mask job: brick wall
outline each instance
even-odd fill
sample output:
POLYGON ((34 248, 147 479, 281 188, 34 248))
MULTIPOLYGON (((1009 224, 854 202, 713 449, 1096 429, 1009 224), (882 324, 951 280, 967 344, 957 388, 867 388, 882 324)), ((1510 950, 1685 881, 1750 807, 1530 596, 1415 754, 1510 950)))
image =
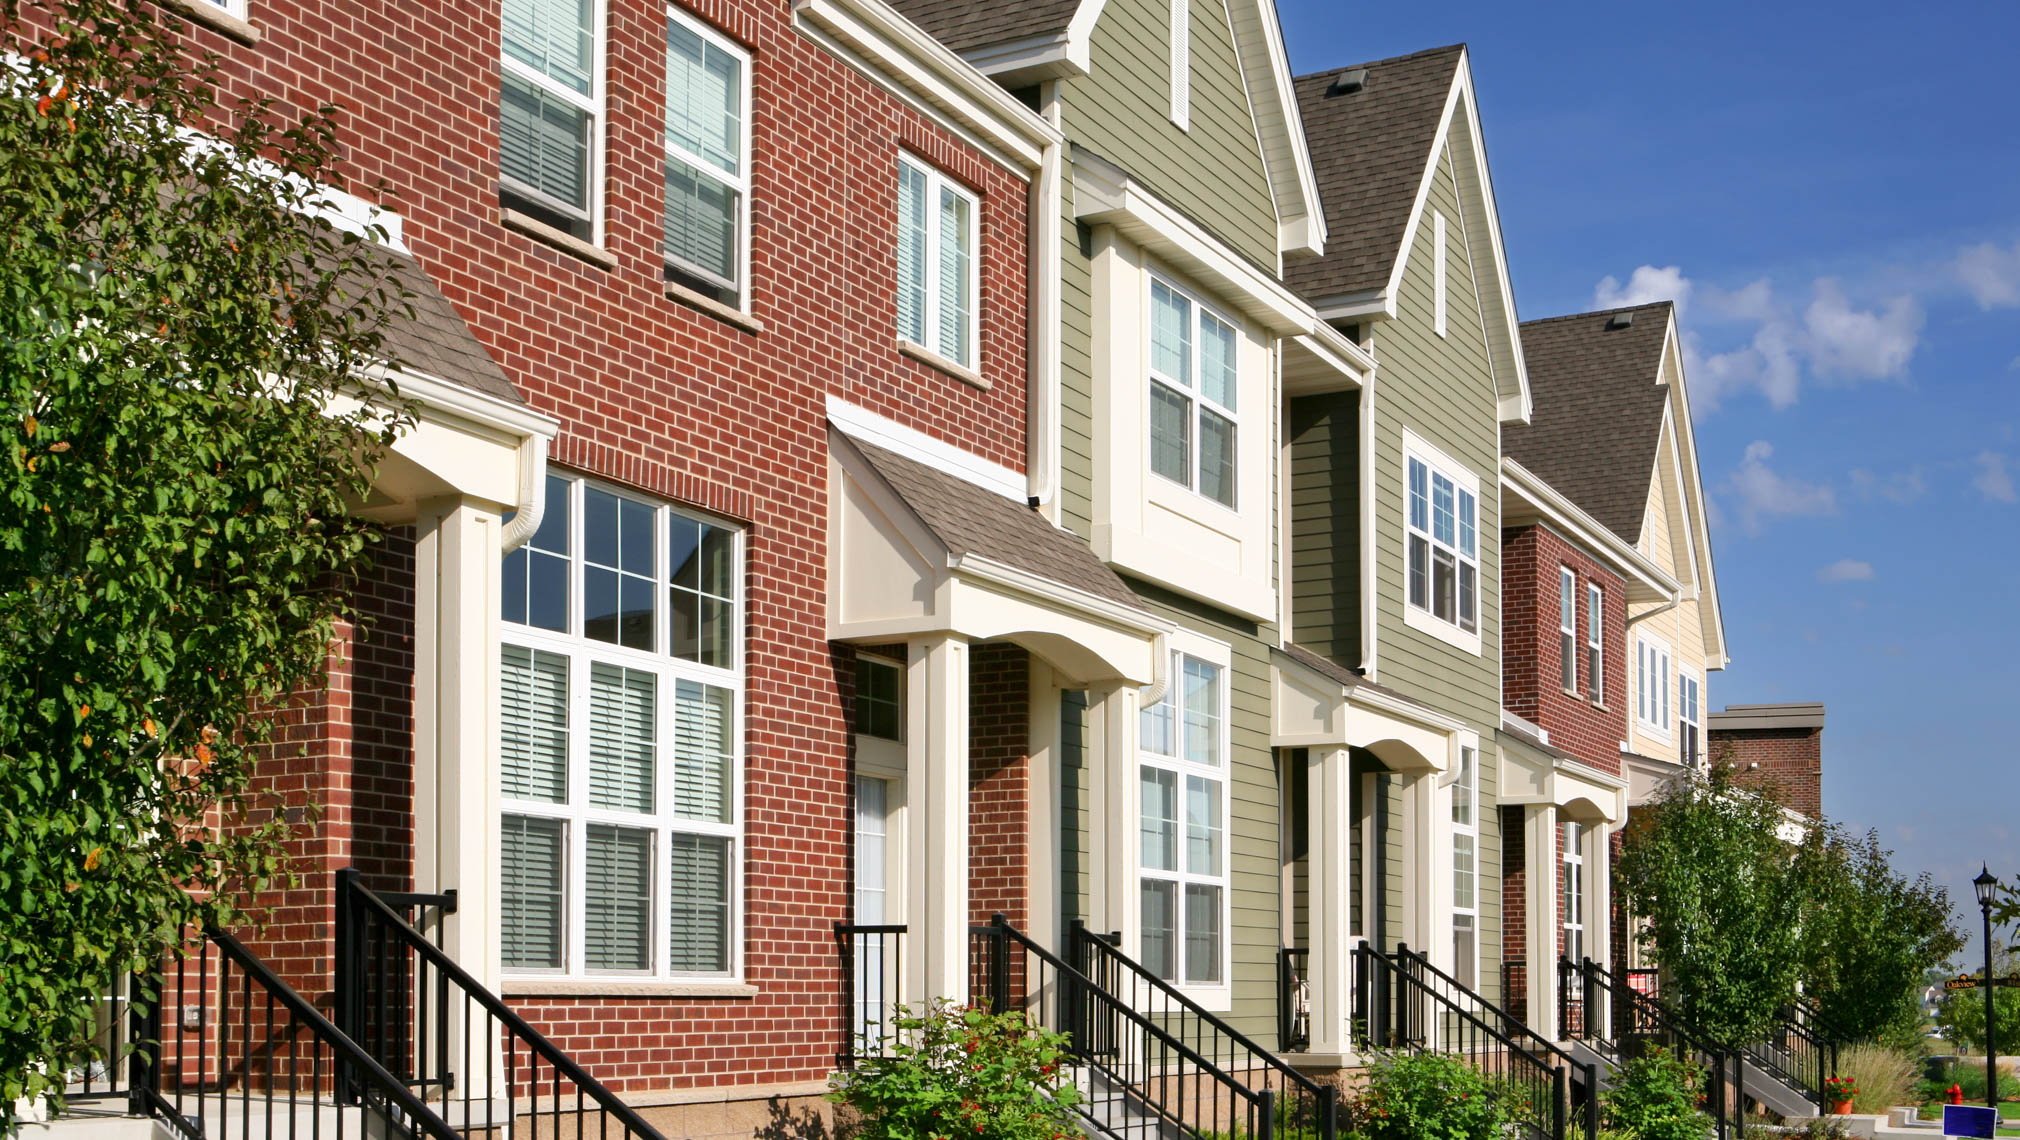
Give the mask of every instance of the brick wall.
POLYGON ((1785 729, 1713 729, 1707 734, 1709 753, 1713 760, 1730 768, 1738 782, 1768 794, 1789 809, 1814 818, 1821 817, 1821 728, 1793 728, 1785 729))
POLYGON ((1503 629, 1503 706, 1547 731, 1551 744, 1608 772, 1620 772, 1620 743, 1627 736, 1626 604, 1624 584, 1620 577, 1545 526, 1504 529, 1502 547, 1503 629), (1567 692, 1562 685, 1560 624, 1560 569, 1569 566, 1576 576, 1577 692, 1567 692), (1603 699, 1596 700, 1585 654, 1590 625, 1585 598, 1590 583, 1598 583, 1603 593, 1603 699))
POLYGON ((1533 969, 1555 968, 1553 964, 1529 965, 1526 897, 1527 889, 1525 846, 1524 809, 1519 806, 1501 807, 1502 862, 1503 959, 1509 966, 1509 975, 1503 994, 1503 1008, 1519 1012, 1527 998, 1529 972, 1533 969), (1519 960, 1524 963, 1522 970, 1513 969, 1513 963, 1519 960))
MULTIPOLYGON (((833 923, 848 913, 847 733, 826 630, 826 398, 836 395, 1018 470, 1024 465, 1027 186, 793 30, 788 5, 774 0, 699 0, 697 15, 753 51, 751 294, 755 333, 664 296, 660 264, 665 8, 645 0, 608 0, 605 246, 617 263, 608 270, 502 226, 497 199, 500 9, 497 1, 249 0, 259 42, 248 46, 199 26, 189 38, 223 57, 232 95, 270 95, 290 107, 339 104, 342 173, 354 188, 387 182, 411 249, 532 406, 562 421, 554 462, 732 517, 747 526, 747 662, 743 960, 755 997, 528 1000, 528 1016, 622 1088, 799 1082, 824 1076, 840 1042, 833 923), (939 372, 896 351, 894 237, 896 160, 901 149, 932 163, 981 197, 981 386, 939 372)), ((325 817, 303 848, 322 876, 282 902, 279 934, 302 935, 300 977, 327 976, 327 871, 355 856, 377 875, 396 880, 411 860, 411 762, 401 740, 411 729, 411 635, 366 643, 293 727, 312 750, 273 773, 274 785, 325 804, 325 817), (368 685, 372 708, 353 709, 357 683, 368 685)), ((393 564, 380 609, 412 615, 393 564)))
POLYGON ((1028 928, 1030 887, 1029 812, 1030 808, 1028 654, 1016 645, 978 645, 972 649, 970 699, 970 921, 983 924, 999 911, 1020 928, 1028 928))

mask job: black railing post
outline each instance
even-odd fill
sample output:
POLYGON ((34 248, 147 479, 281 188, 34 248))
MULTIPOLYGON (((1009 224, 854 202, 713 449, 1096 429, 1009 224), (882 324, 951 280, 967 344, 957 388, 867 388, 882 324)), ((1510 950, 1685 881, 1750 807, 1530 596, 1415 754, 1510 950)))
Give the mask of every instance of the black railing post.
POLYGON ((1339 1101, 1339 1088, 1331 1084, 1327 1084, 1322 1091, 1318 1108, 1319 1114, 1318 1128, 1319 1140, 1336 1140, 1338 1131, 1339 1101))
POLYGON ((834 923, 840 969, 840 1004, 839 1019, 842 1044, 836 1055, 837 1067, 841 1069, 852 1069, 855 1050, 855 1005, 854 982, 855 976, 853 939, 848 932, 845 923, 838 921, 834 923))
POLYGON ((1584 1084, 1586 1092, 1584 1110, 1584 1132, 1586 1140, 1595 1140, 1600 1129, 1600 1111, 1601 1107, 1597 1064, 1587 1063, 1583 1066, 1584 1076, 1584 1084))
POLYGON ((138 1003, 132 1001, 132 996, 140 993, 146 983, 140 973, 129 978, 129 1021, 132 1051, 127 1061, 128 1079, 127 1097, 129 1115, 150 1116, 147 1093, 154 1085, 150 1075, 154 1070, 149 1061, 150 1051, 157 1060, 160 1054, 160 1013, 165 995, 165 978, 157 961, 151 977, 156 994, 144 1013, 138 1003))
POLYGON ((1570 1114, 1568 1078, 1568 1069, 1560 1063, 1552 1069, 1552 1084, 1553 1106, 1551 1128, 1552 1140, 1566 1140, 1567 1124, 1570 1114))
POLYGON ((1743 1052, 1736 1052, 1733 1059, 1734 1085, 1733 1110, 1737 1117, 1733 1129, 1736 1137, 1743 1137, 1745 1118, 1745 1068, 1746 1060, 1743 1052))
POLYGON ((992 915, 990 927, 991 955, 989 977, 991 1012, 998 1014, 1006 1013, 1011 1007, 1010 996, 1010 974, 1008 928, 1007 916, 1000 912, 992 915))
MULTIPOLYGON (((332 1020, 337 1029, 355 1041, 363 1041, 359 1020, 362 998, 359 988, 364 964, 360 957, 353 902, 355 890, 359 887, 360 874, 355 867, 345 866, 335 873, 335 894, 332 1020)), ((339 1102, 350 1102, 352 1090, 348 1071, 339 1059, 333 1058, 335 1085, 339 1102)))
POLYGON ((1257 1095, 1257 1109, 1260 1118, 1254 1133, 1255 1140, 1272 1140, 1275 1124, 1276 1091, 1265 1087, 1257 1095))
POLYGON ((1572 965, 1567 958, 1560 957, 1557 966, 1557 1034, 1559 1040, 1569 1040, 1573 1037, 1569 1019, 1569 992, 1573 977, 1572 965))

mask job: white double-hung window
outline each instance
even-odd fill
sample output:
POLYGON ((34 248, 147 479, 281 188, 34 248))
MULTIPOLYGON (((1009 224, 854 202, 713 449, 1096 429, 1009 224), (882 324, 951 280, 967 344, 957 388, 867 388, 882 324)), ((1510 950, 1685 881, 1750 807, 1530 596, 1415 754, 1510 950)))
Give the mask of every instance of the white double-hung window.
POLYGON ((1666 642, 1647 634, 1637 635, 1636 654, 1637 697, 1636 702, 1638 723, 1643 730, 1667 739, 1670 731, 1671 648, 1666 642))
POLYGON ((1477 984, 1478 944, 1478 753, 1475 747, 1461 746, 1459 772, 1452 789, 1453 875, 1452 895, 1454 976, 1461 984, 1472 987, 1477 984))
POLYGON ((1596 703, 1603 703, 1605 699, 1604 670, 1604 597, 1602 588, 1596 584, 1587 584, 1587 671, 1591 700, 1596 703))
POLYGON ((1568 692, 1575 693, 1577 689, 1577 594, 1575 574, 1569 567, 1560 567, 1560 622, 1559 629, 1561 685, 1568 692))
POLYGON ((1561 825, 1562 867, 1560 887, 1563 918, 1563 954, 1573 962, 1578 962, 1587 954, 1585 922, 1585 863, 1583 851, 1584 826, 1574 821, 1566 821, 1561 825))
POLYGON ((1421 444, 1406 443, 1407 505, 1406 518, 1407 610, 1430 617, 1470 639, 1478 639, 1480 587, 1477 478, 1421 444))
POLYGON ((1226 666, 1182 653, 1174 655, 1172 678, 1160 703, 1142 709, 1140 735, 1140 962, 1158 976, 1186 987, 1222 988, 1227 981, 1227 783, 1229 762, 1228 683, 1226 666))
POLYGON ((599 242, 602 85, 601 70, 601 9, 598 0, 503 0, 500 191, 502 205, 585 242, 599 242))
POLYGON ((967 369, 977 367, 979 296, 979 203, 976 196, 933 168, 901 154, 898 165, 897 324, 900 338, 967 369))
POLYGON ((1237 326, 1185 289, 1155 273, 1150 282, 1150 354, 1149 448, 1152 471, 1223 505, 1236 507, 1236 481, 1240 333, 1237 326))
POLYGON ((1678 672, 1678 726, 1680 731, 1679 761, 1687 766, 1695 766, 1700 760, 1702 728, 1700 703, 1701 687, 1698 677, 1680 668, 1678 672))
POLYGON ((665 128, 666 170, 663 244, 667 278, 739 310, 746 307, 749 217, 750 56, 743 50, 681 12, 668 11, 665 128))
POLYGON ((502 964, 507 971, 578 977, 688 978, 735 976, 737 969, 741 778, 741 535, 737 530, 577 478, 552 476, 541 526, 530 542, 504 559, 499 755, 502 964))

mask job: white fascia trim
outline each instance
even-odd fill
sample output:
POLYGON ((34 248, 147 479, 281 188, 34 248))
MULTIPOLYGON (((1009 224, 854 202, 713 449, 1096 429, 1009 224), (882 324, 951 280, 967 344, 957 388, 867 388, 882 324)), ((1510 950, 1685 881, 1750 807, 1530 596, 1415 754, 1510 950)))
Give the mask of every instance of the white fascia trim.
POLYGON ((517 500, 512 506, 514 515, 501 529, 501 553, 511 553, 534 535, 544 515, 546 470, 550 445, 560 426, 559 421, 521 405, 417 371, 379 366, 368 371, 368 378, 377 383, 391 382, 402 396, 415 400, 419 418, 433 421, 458 420, 501 438, 501 444, 517 449, 517 500))
POLYGON ((1555 758, 1555 766, 1568 771, 1581 779, 1596 784, 1618 790, 1625 790, 1629 785, 1629 781, 1622 776, 1607 772, 1575 757, 1568 758, 1555 758))
POLYGON ((1535 507, 1546 521, 1617 570, 1671 599, 1681 596, 1682 585, 1634 547, 1607 528, 1515 460, 1504 455, 1501 461, 1502 486, 1535 507))
POLYGON ((1083 41, 1077 51, 1068 33, 1044 35, 990 45, 971 51, 963 57, 973 67, 1003 84, 1013 86, 1027 82, 1068 77, 1084 77, 1089 71, 1088 53, 1083 41))
POLYGON ((1373 355, 1322 320, 1315 320, 1311 332, 1294 337, 1299 345, 1355 383, 1363 385, 1370 381, 1377 370, 1378 362, 1373 355))
POLYGON ((1266 92, 1248 91, 1251 114, 1256 124, 1279 221, 1279 253, 1323 254, 1328 230, 1296 98, 1293 77, 1274 0, 1229 3, 1228 12, 1245 87, 1251 87, 1250 78, 1264 72, 1269 78, 1266 92), (1291 170, 1272 169, 1268 138, 1276 135, 1291 155, 1291 170), (1245 58, 1259 47, 1265 59, 1245 58))
POLYGON ((1384 288, 1332 297, 1315 303, 1315 307, 1321 319, 1328 322, 1341 321, 1354 322, 1377 319, 1395 319, 1399 311, 1394 293, 1384 288))
POLYGON ((1091 52, 1089 47, 1094 29, 1105 9, 1106 0, 1081 0, 1067 28, 1066 37, 1068 58, 1080 68, 1083 74, 1091 72, 1091 52))
POLYGON ((1121 604, 1080 589, 980 555, 964 554, 948 559, 949 569, 955 576, 1030 596, 1057 611, 1073 613, 1109 626, 1162 639, 1170 636, 1177 628, 1174 624, 1151 613, 1121 604))
POLYGON ((1500 224, 1471 80, 1469 51, 1463 48, 1455 70, 1455 78, 1434 137, 1435 141, 1406 224, 1404 242, 1382 294, 1388 316, 1395 316, 1395 301, 1438 167, 1438 160, 1449 141, 1451 123, 1463 102, 1471 135, 1472 157, 1480 177, 1480 189, 1488 224, 1488 235, 1501 292, 1502 306, 1515 367, 1516 393, 1499 399, 1498 412, 1502 423, 1527 423, 1531 417, 1532 401, 1500 224))
POLYGON ((1077 219, 1088 224, 1112 224, 1127 237, 1199 280, 1276 336, 1306 334, 1319 322, 1315 311, 1277 279, 1258 268, 1115 165, 1083 153, 1074 158, 1073 177, 1077 219))
POLYGON ((1027 502, 1025 474, 987 460, 956 446, 829 394, 825 409, 828 422, 844 435, 893 451, 1023 505, 1027 502))
POLYGON ((1373 689, 1359 686, 1348 688, 1343 687, 1348 706, 1360 705, 1447 735, 1455 735, 1472 731, 1465 721, 1391 696, 1373 689))
POLYGON ((1501 711, 1502 725, 1504 729, 1514 729, 1535 736, 1542 744, 1549 745, 1548 731, 1504 707, 1501 711))
POLYGON ((1046 148, 1063 145, 1062 134, 985 74, 929 36, 880 0, 794 0, 795 22, 804 28, 808 24, 832 37, 866 62, 883 87, 915 96, 984 140, 994 150, 1009 155, 1025 173, 1039 168, 1046 148))
POLYGON ((1701 577, 1698 583, 1701 622, 1705 625, 1706 669, 1722 669, 1729 663, 1724 636, 1722 614, 1717 591, 1701 475, 1696 448, 1676 313, 1673 305, 1669 311, 1663 359, 1672 372, 1670 406, 1677 430, 1677 453, 1683 468, 1683 487, 1691 522, 1691 533, 1696 549, 1696 568, 1701 577))

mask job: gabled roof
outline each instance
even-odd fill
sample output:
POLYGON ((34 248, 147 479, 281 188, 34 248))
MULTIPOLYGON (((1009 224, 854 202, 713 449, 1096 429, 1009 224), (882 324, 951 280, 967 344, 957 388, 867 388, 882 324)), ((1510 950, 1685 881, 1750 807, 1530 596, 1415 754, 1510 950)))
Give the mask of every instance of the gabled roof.
POLYGON ((1329 238, 1326 254, 1286 266, 1285 281, 1310 299, 1386 288, 1405 243, 1406 233, 1465 50, 1463 45, 1452 45, 1381 61, 1307 75, 1295 80, 1296 94, 1325 210, 1329 238), (1344 72, 1358 69, 1366 71, 1365 86, 1349 95, 1328 93, 1344 72))
POLYGON ((411 312, 393 311, 380 329, 384 353, 402 368, 488 395, 515 405, 526 403, 521 395, 475 337, 469 327, 411 254, 374 247, 370 253, 374 271, 383 271, 406 290, 411 312))
POLYGON ((1532 413, 1529 423, 1503 426, 1502 453, 1513 458, 1630 544, 1639 542, 1670 392, 1661 381, 1662 359, 1672 320, 1672 305, 1667 301, 1643 306, 1523 322, 1521 332, 1531 385, 1532 413), (1622 326, 1615 319, 1631 313, 1633 323, 1622 326))
POLYGON ((1084 0, 895 0, 893 6, 920 28, 957 53, 964 54, 981 48, 1029 39, 1063 36, 1084 0))

